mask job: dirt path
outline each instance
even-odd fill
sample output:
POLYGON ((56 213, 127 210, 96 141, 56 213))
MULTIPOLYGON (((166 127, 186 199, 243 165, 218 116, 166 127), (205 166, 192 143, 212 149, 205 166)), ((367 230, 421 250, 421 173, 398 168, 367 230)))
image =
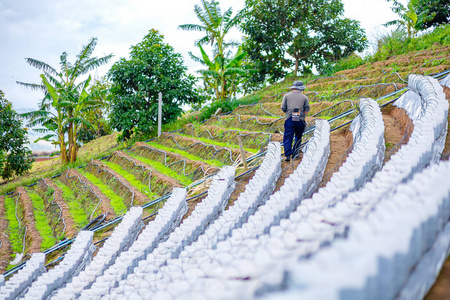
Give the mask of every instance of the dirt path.
POLYGON ((253 171, 239 178, 239 179, 236 183, 235 189, 231 195, 228 201, 227 207, 224 209, 228 209, 228 207, 234 205, 234 202, 237 200, 241 193, 245 191, 246 187, 249 182, 253 177, 256 171, 257 170, 253 170, 253 171))
POLYGON ((276 185, 274 191, 275 192, 279 191, 282 185, 284 185, 285 180, 293 173, 300 163, 303 156, 303 154, 300 154, 298 158, 289 162, 284 162, 284 156, 282 162, 281 167, 282 171, 276 183, 276 185))
POLYGON ((404 109, 390 105, 382 109, 383 115, 383 119, 385 127, 385 131, 384 136, 386 146, 384 164, 401 148, 401 146, 407 143, 411 134, 413 130, 414 126, 412 122, 404 109))
POLYGON ((353 138, 352 134, 348 127, 346 127, 338 132, 334 132, 330 134, 330 153, 329 158, 327 163, 322 181, 319 185, 319 187, 324 187, 334 173, 337 172, 340 167, 345 161, 352 148, 353 138))
POLYGON ((62 190, 56 185, 53 182, 50 178, 44 178, 43 181, 44 181, 46 185, 50 186, 54 191, 55 202, 58 204, 61 209, 62 217, 66 225, 65 232, 67 237, 71 237, 75 236, 78 232, 77 227, 70 213, 68 204, 63 200, 62 194, 62 190))
POLYGON ((450 257, 448 257, 442 268, 438 277, 435 283, 431 288, 427 295, 426 295, 424 299, 427 300, 441 300, 450 299, 450 257))
POLYGON ((5 201, 4 197, 0 195, 0 239, 1 243, 0 250, 0 273, 4 273, 6 271, 6 267, 8 266, 12 252, 11 246, 9 241, 9 237, 6 231, 8 227, 8 223, 5 216, 5 208, 4 201, 5 201))
POLYGON ((133 205, 142 205, 148 202, 150 202, 150 199, 138 189, 134 186, 121 175, 112 169, 108 166, 97 160, 93 160, 93 163, 99 165, 104 170, 106 170, 113 174, 117 178, 119 182, 121 182, 125 189, 131 189, 131 190, 134 194, 134 198, 133 205))
MULTIPOLYGON (((443 149, 442 159, 449 159, 450 155, 450 114, 449 112, 448 119, 448 127, 446 140, 445 145, 444 151, 443 149)), ((444 87, 444 92, 446 96, 446 98, 449 102, 450 104, 450 88, 444 87)))
MULTIPOLYGON (((95 193, 93 196, 97 199, 97 194, 101 201, 99 207, 102 213, 108 213, 106 220, 108 220, 112 219, 116 217, 116 215, 113 210, 110 203, 110 199, 102 193, 98 187, 92 183, 78 171, 75 169, 70 169, 69 172, 68 177, 77 176, 92 189, 95 193)), ((66 174, 62 174, 61 178, 64 179, 66 174)), ((78 180, 75 179, 78 184, 79 184, 78 180)))
POLYGON ((33 211, 33 205, 31 200, 24 188, 25 187, 20 187, 15 191, 20 194, 20 201, 22 202, 24 209, 24 224, 27 228, 26 235, 26 242, 29 246, 27 253, 34 253, 41 252, 41 248, 42 238, 39 233, 36 227, 35 219, 33 211))

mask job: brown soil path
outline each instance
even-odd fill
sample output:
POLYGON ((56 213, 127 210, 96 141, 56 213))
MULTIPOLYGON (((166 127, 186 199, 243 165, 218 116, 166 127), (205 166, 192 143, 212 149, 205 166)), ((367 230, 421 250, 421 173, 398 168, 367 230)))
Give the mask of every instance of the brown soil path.
POLYGON ((36 227, 32 201, 23 187, 17 188, 16 193, 20 193, 20 201, 22 202, 24 209, 24 225, 27 229, 26 234, 26 244, 29 245, 28 250, 25 251, 28 253, 34 253, 41 252, 41 248, 42 238, 39 233, 36 227))
POLYGON ((133 205, 142 205, 150 201, 150 199, 138 189, 135 187, 130 183, 121 175, 100 161, 96 160, 93 160, 92 164, 93 163, 100 166, 102 170, 106 170, 113 174, 124 186, 125 190, 126 189, 130 188, 131 190, 134 194, 134 200, 133 205))
POLYGON ((64 219, 64 223, 66 224, 65 232, 67 237, 71 237, 75 236, 78 232, 78 231, 77 227, 70 213, 68 204, 64 201, 62 194, 62 190, 56 185, 53 182, 50 178, 44 178, 43 180, 45 184, 51 187, 54 191, 54 201, 58 204, 61 209, 61 213, 62 213, 61 217, 64 219))
MULTIPOLYGON (((450 114, 449 112, 448 119, 448 124, 447 135, 445 145, 444 151, 443 149, 442 159, 449 159, 450 155, 450 114)), ((450 104, 450 88, 446 87, 443 87, 446 98, 449 102, 450 104)))
POLYGON ((298 158, 289 162, 284 162, 284 156, 282 162, 281 167, 282 171, 276 183, 276 185, 274 191, 275 192, 279 191, 282 185, 284 185, 285 180, 294 172, 300 163, 303 156, 303 154, 300 154, 298 158))
POLYGON ((446 300, 450 299, 450 257, 448 257, 443 266, 437 279, 435 283, 431 288, 427 295, 426 295, 424 299, 427 300, 446 300))
POLYGON ((249 182, 253 177, 256 171, 257 170, 253 170, 253 171, 239 178, 236 182, 235 190, 233 192, 230 197, 228 201, 227 207, 224 209, 228 209, 228 207, 234 205, 234 202, 237 200, 241 193, 245 191, 246 187, 249 182))
POLYGON ((334 173, 337 172, 340 167, 345 161, 352 148, 353 142, 353 138, 352 133, 349 129, 349 127, 346 127, 338 132, 332 132, 330 135, 330 153, 328 161, 325 170, 324 175, 319 187, 324 187, 334 173))
MULTIPOLYGON (((196 169, 201 166, 206 172, 205 173, 206 176, 210 174, 216 173, 220 168, 212 166, 202 161, 197 161, 191 160, 177 153, 161 150, 158 149, 158 151, 155 151, 155 155, 148 156, 153 160, 157 161, 161 161, 162 163, 166 163, 163 155, 159 151, 164 151, 166 154, 168 164, 184 160, 186 161, 186 165, 189 166, 190 164, 192 170, 196 169)), ((150 145, 143 142, 138 142, 134 145, 133 150, 141 146, 147 149, 149 148, 153 149, 157 149, 150 145)), ((151 169, 151 167, 139 161, 139 163, 146 166, 151 169)), ((179 166, 174 165, 174 169, 179 166)), ((164 174, 158 173, 160 174, 165 176, 164 174)), ((120 152, 121 154, 125 152, 120 152)), ((167 176, 166 176, 168 178, 172 178, 167 176)), ((181 167, 181 162, 180 165, 181 167)))
POLYGON ((384 136, 386 146, 384 164, 399 150, 401 146, 407 143, 411 134, 413 130, 414 126, 412 122, 404 109, 390 105, 382 109, 383 115, 383 119, 385 127, 385 131, 384 136))
MULTIPOLYGON (((110 200, 107 196, 102 193, 98 187, 91 182, 78 171, 75 169, 70 169, 68 175, 66 171, 61 177, 60 177, 63 182, 67 182, 66 178, 66 174, 67 174, 69 178, 78 176, 78 177, 96 193, 92 196, 98 199, 96 195, 100 198, 101 201, 99 207, 102 213, 106 213, 108 214, 106 218, 107 221, 116 217, 116 215, 110 204, 110 200)), ((72 180, 76 180, 76 183, 79 184, 79 182, 77 179, 73 178, 72 180)))
POLYGON ((0 239, 1 243, 0 252, 0 273, 4 273, 6 271, 6 267, 8 266, 12 252, 11 246, 9 241, 9 237, 7 233, 8 223, 5 216, 6 212, 5 211, 5 207, 4 203, 5 199, 4 196, 0 196, 0 239))

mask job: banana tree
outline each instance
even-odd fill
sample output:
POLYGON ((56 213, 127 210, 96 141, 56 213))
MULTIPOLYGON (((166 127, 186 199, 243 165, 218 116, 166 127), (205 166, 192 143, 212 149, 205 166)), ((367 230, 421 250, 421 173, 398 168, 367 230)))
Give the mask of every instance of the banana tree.
POLYGON ((396 20, 390 21, 382 25, 386 26, 396 25, 400 27, 402 26, 407 29, 408 38, 416 37, 415 36, 417 32, 416 26, 417 28, 418 16, 417 9, 419 0, 410 0, 406 7, 397 0, 387 0, 388 2, 393 1, 392 11, 399 15, 400 19, 396 20))
POLYGON ((77 141, 77 131, 82 123, 88 126, 88 122, 84 119, 84 113, 97 105, 89 96, 88 90, 91 79, 90 75, 84 80, 78 83, 80 77, 105 64, 112 58, 112 54, 100 58, 92 57, 93 52, 97 43, 97 38, 92 38, 87 45, 83 46, 74 63, 72 65, 67 59, 68 55, 65 51, 60 57, 61 70, 59 71, 45 63, 31 58, 26 59, 27 63, 36 68, 44 72, 41 74, 42 84, 34 84, 18 82, 16 83, 35 90, 42 90, 44 93, 44 97, 37 110, 22 115, 30 120, 29 126, 41 125, 45 128, 33 129, 35 131, 43 133, 50 133, 40 139, 47 140, 60 147, 61 155, 61 159, 63 163, 76 162, 78 148, 77 141))
POLYGON ((240 46, 233 59, 227 60, 217 54, 212 61, 200 45, 199 44, 200 53, 201 51, 202 58, 197 58, 197 61, 205 65, 207 69, 197 71, 202 75, 206 90, 213 90, 217 101, 218 100, 223 101, 231 96, 236 94, 239 84, 245 81, 251 70, 247 70, 243 66, 244 59, 248 53, 242 51, 240 46))

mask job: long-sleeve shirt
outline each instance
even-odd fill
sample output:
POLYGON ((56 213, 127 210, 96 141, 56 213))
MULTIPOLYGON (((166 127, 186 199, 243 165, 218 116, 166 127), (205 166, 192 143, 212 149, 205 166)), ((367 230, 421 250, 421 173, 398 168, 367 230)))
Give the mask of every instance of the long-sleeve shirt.
POLYGON ((281 106, 282 111, 286 113, 286 118, 285 116, 286 121, 290 116, 291 118, 293 111, 296 107, 300 109, 300 119, 303 120, 305 119, 305 113, 309 112, 310 108, 308 98, 303 94, 299 91, 294 90, 284 95, 281 106))

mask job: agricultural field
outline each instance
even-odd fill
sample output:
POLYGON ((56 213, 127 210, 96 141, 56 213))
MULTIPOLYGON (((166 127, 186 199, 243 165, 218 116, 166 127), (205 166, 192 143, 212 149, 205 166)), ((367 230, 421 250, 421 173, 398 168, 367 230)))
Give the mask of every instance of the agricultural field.
MULTIPOLYGON (((0 272, 11 277, 34 253, 45 252, 47 269, 54 268, 68 250, 80 230, 94 231, 93 242, 100 249, 129 209, 134 206, 142 206, 144 223, 150 224, 155 218, 174 188, 183 187, 187 189, 188 210, 184 218, 188 218, 207 195, 213 176, 225 166, 235 166, 235 188, 229 197, 225 210, 229 209, 244 191, 263 160, 270 141, 282 142, 284 118, 280 107, 283 96, 296 78, 289 78, 280 83, 263 89, 243 99, 249 104, 241 105, 230 112, 213 116, 204 122, 190 123, 172 132, 165 132, 159 137, 136 143, 130 147, 124 148, 116 142, 116 134, 88 144, 80 150, 80 157, 85 160, 85 166, 73 168, 62 167, 57 159, 36 163, 31 173, 1 186, 0 207, 0 272)), ((307 88, 304 93, 310 98, 311 111, 306 119, 308 125, 303 140, 304 145, 312 138, 317 120, 327 120, 330 126, 330 154, 317 190, 325 186, 346 161, 354 146, 353 134, 350 130, 350 123, 360 113, 359 98, 370 98, 376 100, 381 107, 384 130, 385 155, 382 164, 386 164, 407 143, 414 129, 414 124, 404 109, 393 106, 392 102, 407 90, 409 73, 432 76, 438 79, 445 77, 450 69, 450 46, 437 46, 430 49, 396 56, 384 61, 365 64, 353 69, 340 71, 330 77, 310 78, 304 81, 307 88)), ((303 153, 299 158, 288 162, 282 161, 281 173, 274 186, 274 192, 278 191, 302 161, 303 153)), ((450 139, 447 135, 442 159, 448 159, 450 152, 450 139)), ((450 100, 450 89, 444 88, 448 102, 450 100)), ((439 292, 449 294, 448 287, 439 292)))

